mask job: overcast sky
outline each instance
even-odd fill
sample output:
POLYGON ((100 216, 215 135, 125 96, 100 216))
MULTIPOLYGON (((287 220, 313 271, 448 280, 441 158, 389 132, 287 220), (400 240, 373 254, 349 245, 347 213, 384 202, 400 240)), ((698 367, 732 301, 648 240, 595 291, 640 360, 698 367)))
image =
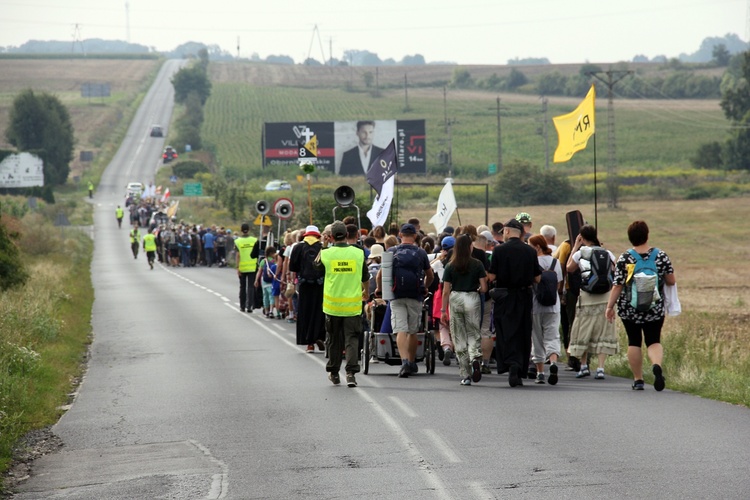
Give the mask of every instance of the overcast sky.
POLYGON ((545 57, 553 63, 605 63, 632 59, 636 55, 677 57, 681 53, 696 52, 704 38, 734 33, 746 41, 747 0, 381 0, 366 2, 347 0, 106 0, 0 0, 0 46, 18 46, 31 39, 74 41, 77 25, 79 39, 96 38, 125 40, 168 51, 189 40, 217 45, 236 56, 239 38, 240 56, 290 55, 297 63, 310 56, 316 59, 340 58, 347 49, 368 50, 383 59, 392 58, 399 62, 405 55, 422 54, 428 62, 449 61, 464 64, 506 64, 510 58, 545 57))

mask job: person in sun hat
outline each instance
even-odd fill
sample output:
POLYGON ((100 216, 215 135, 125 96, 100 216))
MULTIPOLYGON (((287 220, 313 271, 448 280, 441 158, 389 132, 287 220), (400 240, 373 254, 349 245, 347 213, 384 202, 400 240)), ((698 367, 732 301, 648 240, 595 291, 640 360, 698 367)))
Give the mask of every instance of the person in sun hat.
POLYGON ((293 247, 289 261, 289 270, 297 275, 298 287, 298 298, 296 332, 296 345, 307 345, 307 353, 313 353, 317 344, 320 351, 325 351, 325 316, 323 312, 324 272, 315 267, 315 262, 318 257, 323 246, 321 242, 321 233, 316 225, 308 225, 304 231, 302 241, 293 247))

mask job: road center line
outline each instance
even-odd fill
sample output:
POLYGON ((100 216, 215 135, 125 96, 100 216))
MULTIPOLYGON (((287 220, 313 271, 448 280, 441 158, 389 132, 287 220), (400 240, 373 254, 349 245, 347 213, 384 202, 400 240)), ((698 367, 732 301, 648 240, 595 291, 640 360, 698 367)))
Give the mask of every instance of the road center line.
POLYGON ((446 440, 441 436, 433 429, 423 429, 422 432, 430 439, 432 443, 445 457, 449 462, 453 463, 457 463, 462 462, 461 458, 447 445, 445 444, 446 440))
POLYGON ((411 418, 417 418, 418 414, 401 399, 395 396, 389 396, 389 399, 404 413, 411 418))

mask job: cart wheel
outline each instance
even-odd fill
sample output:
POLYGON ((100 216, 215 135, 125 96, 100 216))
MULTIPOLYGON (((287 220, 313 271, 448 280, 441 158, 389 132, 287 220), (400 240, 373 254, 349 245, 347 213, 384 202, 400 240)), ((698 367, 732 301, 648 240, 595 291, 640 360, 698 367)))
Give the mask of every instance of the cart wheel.
POLYGON ((427 373, 434 374, 435 370, 435 359, 436 355, 435 340, 432 332, 428 331, 426 337, 426 346, 425 361, 427 373))
POLYGON ((363 349, 363 366, 364 364, 363 373, 368 374, 369 369, 370 357, 371 332, 367 331, 365 334, 363 349))

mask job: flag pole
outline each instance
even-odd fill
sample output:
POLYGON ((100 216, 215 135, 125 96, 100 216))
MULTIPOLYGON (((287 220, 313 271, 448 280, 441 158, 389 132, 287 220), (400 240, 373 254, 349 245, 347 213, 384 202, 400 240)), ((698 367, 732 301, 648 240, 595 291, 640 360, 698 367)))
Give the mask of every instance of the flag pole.
POLYGON ((595 212, 595 227, 599 230, 598 223, 598 213, 597 182, 597 163, 596 158, 597 160, 596 153, 596 135, 594 132, 593 136, 594 140, 594 198, 595 204, 594 208, 595 212))

